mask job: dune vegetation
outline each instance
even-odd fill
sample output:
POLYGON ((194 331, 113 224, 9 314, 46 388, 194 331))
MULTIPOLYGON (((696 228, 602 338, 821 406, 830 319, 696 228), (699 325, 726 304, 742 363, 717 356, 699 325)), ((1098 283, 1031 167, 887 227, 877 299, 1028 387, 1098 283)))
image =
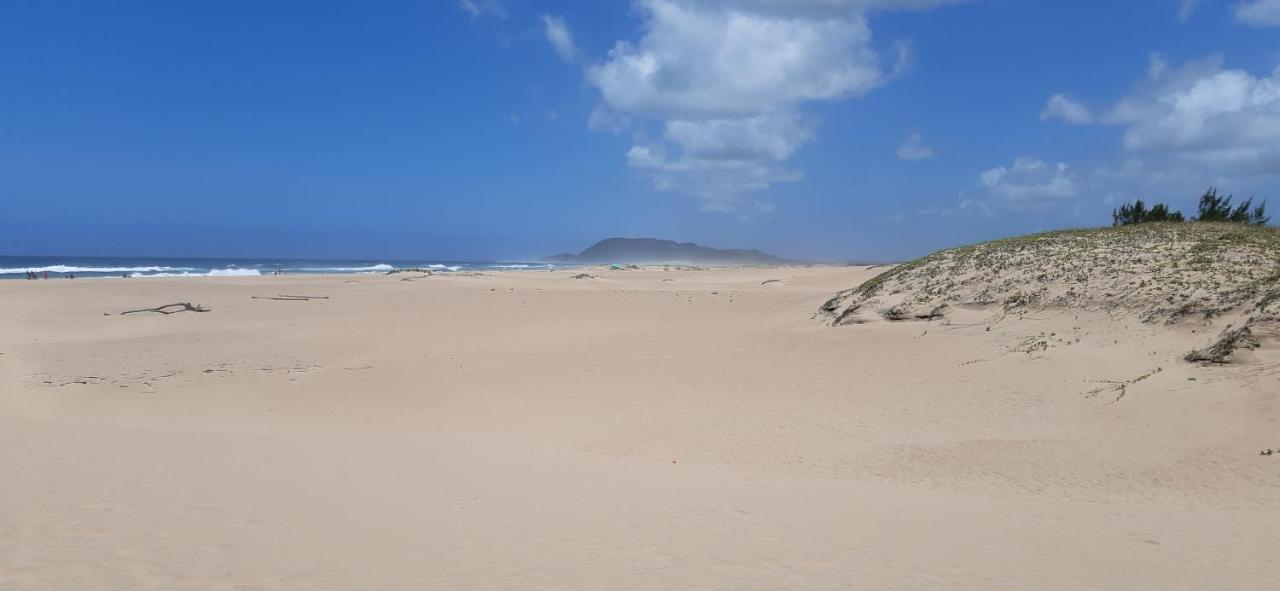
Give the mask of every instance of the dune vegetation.
POLYGON ((819 315, 835 326, 875 321, 944 320, 959 310, 987 312, 994 318, 1049 309, 1065 309, 1100 312, 1116 318, 1134 317, 1145 323, 1171 325, 1190 323, 1222 327, 1224 339, 1235 337, 1225 354, 1201 361, 1223 361, 1234 347, 1250 343, 1260 328, 1274 326, 1280 311, 1280 228, 1244 224, 1207 222, 1134 224, 1098 229, 1057 231, 993 241, 944 250, 892 268, 859 286, 838 293, 820 308, 819 315))

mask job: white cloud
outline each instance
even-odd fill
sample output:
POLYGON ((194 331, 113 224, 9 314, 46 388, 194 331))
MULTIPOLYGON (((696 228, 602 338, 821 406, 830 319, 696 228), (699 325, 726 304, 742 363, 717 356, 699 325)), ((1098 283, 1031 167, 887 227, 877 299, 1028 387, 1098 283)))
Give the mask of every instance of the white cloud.
POLYGON ((818 18, 832 16, 843 16, 853 12, 862 12, 872 10, 912 10, 927 9, 949 4, 961 3, 969 0, 684 0, 689 4, 708 6, 721 6, 730 5, 739 9, 768 14, 791 16, 798 15, 818 18))
POLYGON ((604 105, 597 105, 592 111, 588 118, 588 128, 593 130, 602 131, 607 131, 613 133, 619 133, 629 127, 631 123, 630 118, 624 115, 619 115, 604 105))
POLYGON ((932 158, 934 155, 932 148, 925 143, 919 133, 911 133, 899 148, 897 154, 900 159, 906 161, 918 161, 932 158))
POLYGON ((900 78, 906 75, 914 65, 915 56, 913 43, 909 40, 898 40, 894 42, 895 61, 888 77, 890 80, 900 78))
POLYGON ((878 54, 870 47, 871 33, 861 14, 839 19, 779 18, 728 9, 713 10, 672 0, 641 0, 640 6, 648 12, 647 33, 637 46, 621 41, 609 52, 608 60, 588 70, 589 81, 599 89, 608 105, 619 111, 661 117, 669 114, 725 116, 788 108, 810 100, 834 100, 864 94, 885 81, 878 54))
POLYGON ((900 43, 889 60, 876 51, 864 12, 872 9, 927 8, 950 2, 946 0, 636 0, 636 5, 644 19, 643 34, 637 42, 618 42, 603 61, 587 68, 587 81, 601 93, 602 103, 588 120, 591 128, 618 131, 634 122, 656 122, 661 131, 661 141, 638 140, 628 157, 632 166, 650 174, 660 189, 680 190, 703 197, 706 209, 726 209, 745 199, 745 193, 763 190, 775 183, 799 179, 801 174, 782 165, 800 148, 815 138, 816 121, 802 113, 803 105, 816 101, 835 101, 863 96, 905 71, 910 62, 910 44, 900 43))
POLYGON ((934 217, 971 217, 976 215, 990 218, 1012 212, 1029 213, 1055 212, 1079 206, 1079 197, 1088 179, 1082 181, 1071 166, 1065 163, 1052 163, 1029 157, 1019 157, 1009 166, 998 166, 982 172, 978 177, 978 189, 974 195, 962 191, 955 204, 930 204, 916 211, 916 215, 934 217))
POLYGON ((505 6, 497 0, 459 0, 459 6, 473 18, 478 18, 484 16, 489 16, 504 19, 508 16, 505 6))
POLYGON ((1000 166, 984 172, 980 175, 980 184, 992 195, 1002 199, 1009 205, 1016 207, 1034 205, 1074 198, 1078 194, 1077 185, 1071 167, 1064 163, 1048 163, 1038 159, 1022 157, 1016 159, 1011 167, 1000 166))
POLYGON ((1168 68, 1168 64, 1160 53, 1150 52, 1148 56, 1149 63, 1147 73, 1148 78, 1153 79, 1160 77, 1168 68))
POLYGON ((1087 124, 1093 122, 1093 116, 1086 106, 1061 94, 1054 94, 1048 101, 1040 115, 1040 120, 1059 119, 1076 125, 1087 124))
POLYGON ((1250 25, 1263 27, 1280 26, 1280 0, 1245 0, 1236 4, 1234 10, 1235 19, 1250 25))
POLYGON ((1050 99, 1042 117, 1116 126, 1122 129, 1124 152, 1115 161, 1078 170, 1064 163, 1052 163, 1032 158, 1018 158, 1012 165, 993 168, 979 175, 979 185, 984 194, 967 197, 956 207, 933 206, 917 212, 922 215, 953 215, 1015 211, 1054 211, 1076 216, 1098 207, 1105 211, 1119 200, 1154 196, 1176 207, 1194 207, 1194 197, 1209 186, 1230 187, 1239 194, 1272 188, 1280 173, 1280 67, 1268 75, 1255 75, 1243 70, 1225 68, 1219 56, 1198 60, 1174 67, 1153 52, 1146 75, 1131 92, 1108 109, 1093 114, 1082 108, 1073 114, 1075 101, 1050 99))
POLYGON ((561 59, 568 63, 576 60, 578 51, 568 27, 562 17, 547 15, 541 16, 545 29, 545 36, 561 59))
POLYGON ((664 137, 669 142, 681 147, 683 155, 694 159, 717 160, 765 160, 782 161, 788 159, 800 145, 813 140, 812 122, 797 114, 783 112, 749 117, 702 120, 672 120, 667 122, 664 137))
POLYGON ((1180 22, 1186 22, 1193 14, 1197 8, 1200 0, 1182 0, 1178 12, 1178 18, 1180 22))
MULTIPOLYGON (((762 190, 776 183, 794 181, 802 178, 802 174, 786 168, 776 161, 770 161, 768 155, 759 160, 751 156, 776 150, 788 152, 791 148, 784 142, 773 142, 759 136, 750 139, 761 142, 752 148, 747 148, 748 157, 722 157, 722 150, 735 149, 730 144, 723 142, 717 130, 708 131, 700 126, 695 126, 677 131, 669 131, 668 136, 676 136, 688 143, 682 144, 684 151, 679 158, 670 159, 665 143, 638 143, 628 151, 628 162, 633 168, 648 172, 659 190, 677 190, 699 196, 703 201, 702 210, 720 212, 733 211, 746 194, 762 190)), ((745 138, 758 133, 754 129, 725 130, 727 134, 741 134, 745 138)))
POLYGON ((1172 158, 1179 162, 1196 164, 1216 173, 1280 174, 1280 69, 1268 76, 1254 76, 1243 70, 1224 69, 1220 58, 1212 57, 1189 63, 1180 68, 1152 68, 1152 76, 1112 108, 1105 118, 1106 123, 1124 126, 1124 147, 1131 152, 1172 158))
POLYGON ((922 216, 941 217, 945 218, 978 214, 987 217, 994 217, 996 213, 989 204, 984 201, 962 196, 954 205, 946 205, 932 204, 920 209, 915 213, 922 216))

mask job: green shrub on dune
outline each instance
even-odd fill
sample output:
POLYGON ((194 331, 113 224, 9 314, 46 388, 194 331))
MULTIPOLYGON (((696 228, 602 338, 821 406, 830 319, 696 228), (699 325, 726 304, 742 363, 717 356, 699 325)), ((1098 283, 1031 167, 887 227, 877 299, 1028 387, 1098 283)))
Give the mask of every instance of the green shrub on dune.
MULTIPOLYGON (((1270 219, 1265 212, 1265 201, 1254 207, 1252 197, 1232 208, 1233 195, 1220 196, 1216 189, 1211 187, 1200 198, 1197 216, 1191 221, 1232 223, 1265 226, 1270 219)), ((1133 204, 1125 204, 1113 210, 1113 226, 1119 226, 1153 222, 1183 222, 1184 218, 1181 212, 1170 210, 1168 206, 1162 203, 1158 203, 1148 209, 1142 199, 1137 199, 1133 204)))

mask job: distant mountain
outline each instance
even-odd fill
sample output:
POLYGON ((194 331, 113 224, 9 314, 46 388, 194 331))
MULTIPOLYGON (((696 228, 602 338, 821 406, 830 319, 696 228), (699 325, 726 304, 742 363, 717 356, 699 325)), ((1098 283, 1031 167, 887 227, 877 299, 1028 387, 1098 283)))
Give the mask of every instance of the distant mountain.
POLYGON ((608 238, 597 243, 578 254, 562 254, 544 258, 549 262, 594 264, 613 263, 675 263, 717 265, 767 265, 784 264, 790 262, 753 249, 717 249, 690 243, 678 243, 673 241, 648 238, 608 238))

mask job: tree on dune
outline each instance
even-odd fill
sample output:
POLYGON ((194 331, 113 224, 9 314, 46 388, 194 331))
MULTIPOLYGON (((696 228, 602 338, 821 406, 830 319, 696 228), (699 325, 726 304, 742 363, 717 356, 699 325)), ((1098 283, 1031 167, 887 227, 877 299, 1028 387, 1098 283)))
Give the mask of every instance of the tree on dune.
POLYGON ((1233 195, 1220 196, 1215 188, 1211 188, 1201 196, 1199 204, 1199 212, 1196 221, 1210 221, 1264 225, 1269 221, 1269 217, 1265 214, 1265 200, 1254 208, 1252 204, 1253 198, 1247 199, 1234 208, 1232 206, 1233 195))
MULTIPOLYGON (((1252 197, 1232 207, 1233 195, 1221 196, 1213 186, 1201 196, 1198 207, 1198 215, 1191 221, 1235 223, 1261 226, 1269 223, 1269 218, 1266 214, 1264 201, 1254 207, 1252 197)), ((1121 226, 1152 222, 1182 222, 1185 218, 1181 212, 1172 210, 1164 203, 1157 203, 1148 209, 1142 198, 1131 203, 1127 203, 1113 210, 1113 226, 1121 226)))
POLYGON ((1157 203, 1148 210, 1143 200, 1139 199, 1132 204, 1125 204, 1113 211, 1113 226, 1129 225, 1150 222, 1180 222, 1184 220, 1183 215, 1177 211, 1171 211, 1164 203, 1157 203))

